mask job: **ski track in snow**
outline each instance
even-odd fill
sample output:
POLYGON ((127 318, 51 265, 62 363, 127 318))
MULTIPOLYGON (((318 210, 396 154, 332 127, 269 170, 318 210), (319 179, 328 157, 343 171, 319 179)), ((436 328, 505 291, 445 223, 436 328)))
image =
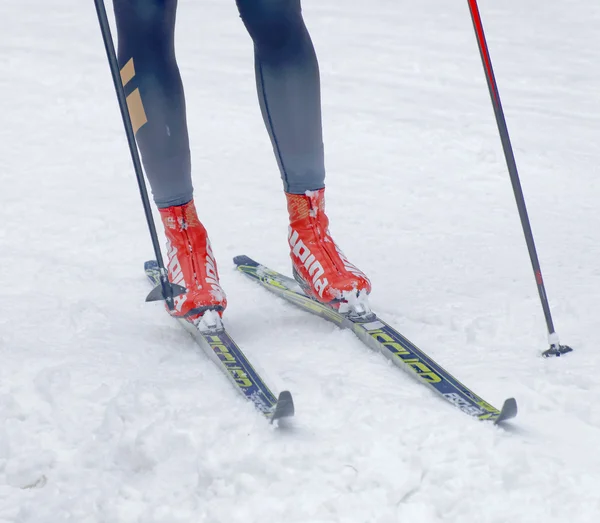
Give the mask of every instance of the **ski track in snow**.
POLYGON ((0 266, 0 523, 86 523, 273 522, 410 523, 595 522, 600 514, 600 366, 596 343, 600 289, 600 192, 598 36, 600 5, 589 0, 533 2, 480 0, 482 15, 558 332, 577 352, 559 360, 543 360, 545 328, 488 95, 466 2, 379 0, 366 3, 304 0, 304 13, 320 60, 332 232, 349 257, 373 278, 372 306, 387 320, 495 406, 514 394, 520 405, 519 417, 506 431, 468 418, 365 348, 351 334, 288 306, 231 270, 231 257, 243 253, 288 272, 287 218, 277 170, 255 98, 251 43, 231 1, 179 2, 177 48, 187 96, 197 204, 210 234, 230 303, 225 319, 231 333, 270 381, 293 392, 298 414, 288 428, 274 429, 244 401, 159 305, 142 302, 148 290, 141 268, 151 249, 92 2, 3 1, 0 10, 0 144, 0 266))

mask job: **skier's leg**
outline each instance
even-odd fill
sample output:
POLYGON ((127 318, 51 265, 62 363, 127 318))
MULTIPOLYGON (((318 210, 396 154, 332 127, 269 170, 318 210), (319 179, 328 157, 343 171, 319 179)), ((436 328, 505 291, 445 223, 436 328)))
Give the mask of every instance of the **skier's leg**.
POLYGON ((299 0, 236 0, 241 17, 254 43, 256 80, 260 105, 264 121, 270 136, 278 163, 286 192, 301 194, 308 190, 317 190, 323 188, 325 175, 321 119, 320 84, 318 63, 310 37, 303 20, 299 0))
POLYGON ((136 137, 142 156, 145 171, 151 186, 155 202, 159 208, 188 203, 192 198, 193 191, 191 177, 189 142, 187 128, 185 102, 182 83, 174 52, 174 34, 177 0, 114 0, 118 39, 118 57, 134 127, 138 127, 136 137))
POLYGON ((353 306, 356 311, 367 304, 358 305, 356 300, 365 298, 371 289, 369 279, 344 256, 329 234, 329 221, 325 212, 324 189, 325 168, 322 137, 319 69, 314 49, 301 14, 300 0, 236 0, 243 21, 254 42, 256 79, 260 104, 264 121, 270 136, 283 180, 290 219, 289 245, 294 274, 305 290, 319 300, 347 310, 353 306))
POLYGON ((159 209, 168 242, 168 268, 170 281, 186 288, 187 292, 175 298, 175 314, 186 318, 193 323, 199 322, 207 310, 215 310, 222 313, 226 306, 225 294, 220 286, 216 264, 206 231, 199 220, 194 206, 184 92, 174 52, 174 34, 177 0, 114 0, 118 37, 118 57, 131 115, 146 174, 150 183, 155 201, 159 209))

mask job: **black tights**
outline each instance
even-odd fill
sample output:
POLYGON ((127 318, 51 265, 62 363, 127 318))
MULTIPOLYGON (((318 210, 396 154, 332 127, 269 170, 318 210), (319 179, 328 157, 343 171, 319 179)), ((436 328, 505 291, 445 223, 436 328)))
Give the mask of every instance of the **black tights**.
MULTIPOLYGON (((300 0, 235 0, 242 20, 254 42, 256 79, 260 108, 271 139, 286 191, 296 193, 323 188, 325 176, 321 124, 320 88, 318 64, 311 40, 302 18, 300 0)), ((118 59, 123 72, 131 72, 124 80, 133 118, 138 128, 136 136, 155 201, 159 207, 184 204, 192 198, 191 168, 184 93, 174 50, 174 34, 177 0, 114 0, 118 37, 118 59)))

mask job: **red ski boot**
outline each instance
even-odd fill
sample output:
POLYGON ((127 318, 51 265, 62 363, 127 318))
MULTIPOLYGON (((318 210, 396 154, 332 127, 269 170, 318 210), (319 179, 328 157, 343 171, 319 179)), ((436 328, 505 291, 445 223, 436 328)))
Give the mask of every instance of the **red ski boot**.
POLYGON ((169 312, 173 315, 183 317, 196 325, 207 311, 215 311, 221 316, 227 305, 226 296, 220 285, 216 262, 211 247, 206 230, 199 221, 193 200, 184 205, 159 209, 168 242, 168 274, 170 282, 186 288, 187 292, 174 298, 174 310, 169 312))
POLYGON ((290 219, 289 240, 294 276, 308 294, 320 302, 328 304, 343 313, 360 304, 366 305, 366 298, 371 290, 371 284, 367 277, 344 256, 331 237, 328 230, 329 220, 325 213, 324 189, 316 191, 308 191, 304 194, 286 194, 290 219))

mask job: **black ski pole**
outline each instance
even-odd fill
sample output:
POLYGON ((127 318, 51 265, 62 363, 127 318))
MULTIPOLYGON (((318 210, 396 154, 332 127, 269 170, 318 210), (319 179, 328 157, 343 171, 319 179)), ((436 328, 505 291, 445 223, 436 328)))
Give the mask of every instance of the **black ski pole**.
POLYGON ((104 44, 124 126, 145 214, 153 246, 156 259, 160 272, 160 284, 150 292, 145 301, 152 301, 165 300, 170 310, 174 309, 174 297, 186 292, 185 288, 175 284, 171 284, 168 279, 168 273, 165 267, 148 196, 132 123, 121 78, 120 71, 105 6, 104 0, 94 0, 104 44))
POLYGON ((547 326, 550 348, 542 353, 544 357, 559 356, 573 350, 570 346, 560 344, 559 338, 555 330, 546 292, 525 202, 514 155, 503 110, 481 19, 478 7, 477 0, 468 0, 470 11, 490 94, 498 128, 510 177, 528 250, 547 326))

